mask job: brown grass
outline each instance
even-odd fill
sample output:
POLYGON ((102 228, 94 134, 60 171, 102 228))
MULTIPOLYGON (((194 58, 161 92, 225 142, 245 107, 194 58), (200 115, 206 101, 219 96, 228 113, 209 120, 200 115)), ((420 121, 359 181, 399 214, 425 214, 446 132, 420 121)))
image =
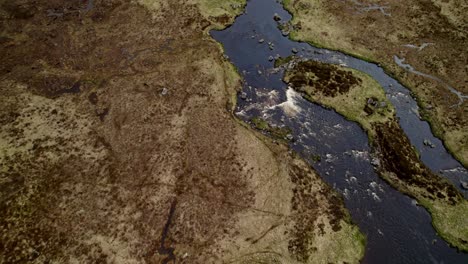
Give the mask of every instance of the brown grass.
POLYGON ((320 236, 322 252, 330 251, 339 239, 347 254, 329 255, 329 261, 357 262, 363 253, 363 245, 336 238, 360 234, 355 226, 335 216, 327 208, 344 213, 343 203, 331 199, 331 190, 302 162, 288 155, 285 146, 271 145, 268 139, 253 134, 232 117, 233 96, 239 87, 239 78, 230 64, 223 60, 220 47, 204 32, 215 23, 229 21, 201 8, 204 4, 192 1, 95 1, 95 7, 85 14, 79 1, 54 0, 41 2, 25 0, 12 3, 0 0, 0 21, 2 26, 0 79, 0 214, 0 263, 53 262, 161 263, 168 259, 171 249, 178 263, 218 263, 232 257, 240 258, 249 252, 255 254, 267 248, 284 259, 295 263, 300 254, 288 249, 288 241, 295 239, 292 234, 296 226, 315 230, 316 221, 305 222, 291 208, 294 184, 291 180, 293 174, 301 173, 311 178, 316 204, 325 226, 343 227, 339 231, 320 236), (175 204, 174 214, 170 216, 171 204, 175 204), (51 11, 61 16, 46 16, 51 11))

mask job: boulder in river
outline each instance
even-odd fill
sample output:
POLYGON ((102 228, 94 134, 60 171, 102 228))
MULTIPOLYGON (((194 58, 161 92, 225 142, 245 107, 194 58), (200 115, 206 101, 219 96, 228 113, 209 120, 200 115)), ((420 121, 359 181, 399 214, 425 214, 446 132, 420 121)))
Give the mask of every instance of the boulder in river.
POLYGON ((273 50, 274 48, 274 43, 270 42, 268 44, 270 50, 273 50))
POLYGON ((375 167, 379 167, 380 165, 380 160, 377 158, 373 158, 371 161, 371 165, 373 165, 375 167))
POLYGON ((273 17, 274 20, 276 21, 280 21, 282 19, 276 12, 273 17))
POLYGON ((246 100, 247 98, 247 93, 243 92, 241 92, 240 97, 242 100, 246 100))
POLYGON ((296 48, 292 48, 292 52, 295 54, 299 52, 298 51, 296 48))
POLYGON ((258 42, 260 43, 264 43, 265 40, 262 38, 263 39, 259 39, 258 42))
POLYGON ((462 181, 460 181, 461 186, 463 189, 468 190, 468 182, 462 181))
POLYGON ((428 146, 432 148, 435 148, 435 144, 434 144, 430 141, 427 139, 426 138, 423 142, 425 146, 428 146))

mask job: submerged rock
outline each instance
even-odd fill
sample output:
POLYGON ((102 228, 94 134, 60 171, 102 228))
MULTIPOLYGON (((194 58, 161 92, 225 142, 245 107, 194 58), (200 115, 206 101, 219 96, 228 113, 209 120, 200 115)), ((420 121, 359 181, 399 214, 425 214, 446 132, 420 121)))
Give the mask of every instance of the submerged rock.
POLYGON ((435 144, 434 144, 430 141, 427 139, 426 138, 423 142, 425 146, 428 146, 432 148, 435 148, 435 144))

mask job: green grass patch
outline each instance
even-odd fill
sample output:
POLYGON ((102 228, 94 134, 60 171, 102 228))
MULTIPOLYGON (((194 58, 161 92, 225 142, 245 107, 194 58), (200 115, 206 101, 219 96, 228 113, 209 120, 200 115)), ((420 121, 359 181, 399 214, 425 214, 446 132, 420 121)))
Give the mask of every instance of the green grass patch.
POLYGON ((468 227, 467 223, 468 215, 468 201, 464 200, 455 205, 451 206, 437 201, 421 200, 420 203, 429 210, 433 219, 433 225, 439 235, 451 244, 461 250, 468 252, 468 227))
POLYGON ((272 137, 275 139, 283 140, 287 140, 289 135, 291 135, 291 129, 287 127, 274 127, 270 125, 267 121, 263 119, 258 117, 255 117, 250 120, 254 128, 261 130, 267 133, 272 137))
POLYGON ((281 57, 275 60, 274 65, 275 68, 279 67, 288 63, 292 61, 295 57, 296 56, 291 55, 287 57, 281 57))
POLYGON ((209 20, 213 23, 213 28, 219 30, 224 28, 228 24, 232 22, 236 16, 240 15, 245 7, 246 3, 246 0, 197 0, 200 11, 205 18, 209 20))
POLYGON ((320 155, 316 154, 314 155, 312 155, 311 158, 314 162, 321 162, 322 159, 320 155))
MULTIPOLYGON (((394 107, 387 98, 383 89, 372 77, 362 72, 352 69, 337 66, 339 69, 351 72, 356 77, 362 80, 362 83, 358 86, 352 88, 346 93, 339 94, 333 97, 324 95, 321 91, 317 91, 310 87, 301 87, 300 90, 306 93, 306 99, 320 104, 333 109, 345 117, 349 120, 357 122, 368 132, 373 134, 372 123, 379 122, 384 123, 393 119, 395 111, 394 107), (377 107, 369 106, 369 98, 378 105, 377 107), (366 106, 371 107, 372 113, 365 112, 366 106)), ((288 82, 297 74, 294 70, 285 73, 285 81, 288 82)), ((314 78, 312 75, 307 78, 314 78)))

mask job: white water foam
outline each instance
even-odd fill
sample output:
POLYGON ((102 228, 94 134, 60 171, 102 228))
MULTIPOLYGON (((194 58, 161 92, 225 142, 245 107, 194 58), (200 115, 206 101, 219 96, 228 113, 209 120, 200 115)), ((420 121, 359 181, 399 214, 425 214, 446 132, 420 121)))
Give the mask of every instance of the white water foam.
POLYGON ((298 101, 302 96, 293 89, 289 87, 286 91, 286 95, 287 99, 286 101, 277 105, 270 107, 270 109, 273 109, 277 107, 281 107, 287 116, 296 116, 300 111, 301 113, 301 107, 299 107, 298 102, 298 101))

